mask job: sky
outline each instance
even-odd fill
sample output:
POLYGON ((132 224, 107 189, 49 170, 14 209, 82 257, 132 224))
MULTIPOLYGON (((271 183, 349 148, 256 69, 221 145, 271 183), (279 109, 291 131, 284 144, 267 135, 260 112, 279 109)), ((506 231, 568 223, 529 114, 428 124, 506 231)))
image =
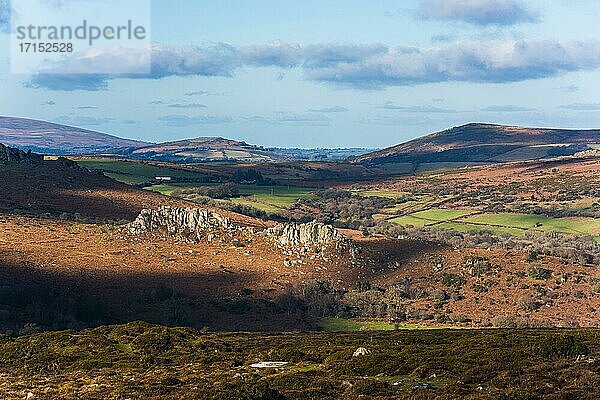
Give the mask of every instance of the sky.
MULTIPOLYGON (((10 1, 0 0, 0 115, 26 117, 71 125, 133 139, 157 142, 204 136, 220 136, 265 146, 296 147, 385 147, 471 121, 542 127, 600 128, 600 113, 600 3, 596 0, 423 0, 388 1, 326 0, 285 1, 263 0, 179 1, 155 0, 151 2, 151 43, 138 52, 116 47, 97 47, 93 60, 78 55, 51 70, 27 74, 11 74, 10 1), (136 67, 143 59, 150 60, 149 70, 139 74, 116 73, 72 74, 76 67, 101 65, 136 67)), ((88 2, 110 3, 115 0, 47 0, 48 7, 59 7, 66 14, 71 6, 88 2)), ((136 8, 127 11, 135 19, 136 8)))

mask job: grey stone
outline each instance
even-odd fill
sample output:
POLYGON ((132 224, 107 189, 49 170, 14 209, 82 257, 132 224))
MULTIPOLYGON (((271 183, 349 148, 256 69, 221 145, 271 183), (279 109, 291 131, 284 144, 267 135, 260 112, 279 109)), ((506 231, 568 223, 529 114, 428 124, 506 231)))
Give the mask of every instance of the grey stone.
POLYGON ((268 237, 273 239, 280 248, 288 250, 294 250, 302 252, 320 250, 332 243, 338 245, 342 243, 346 243, 347 239, 336 229, 332 226, 313 221, 305 224, 288 223, 280 224, 274 227, 268 229, 263 233, 268 237))
POLYGON ((21 150, 13 148, 8 147, 0 144, 0 163, 17 163, 38 164, 43 161, 43 156, 30 152, 25 152, 21 150))
POLYGON ((356 357, 365 356, 371 353, 371 351, 363 347, 360 347, 356 349, 352 356, 352 357, 356 357))
POLYGON ((157 232, 165 232, 173 236, 181 236, 188 239, 199 240, 208 235, 211 240, 214 238, 214 234, 207 232, 221 230, 234 231, 238 228, 226 217, 207 209, 197 208, 185 208, 163 207, 158 209, 145 209, 141 211, 136 220, 126 226, 127 231, 131 234, 136 235, 157 232))

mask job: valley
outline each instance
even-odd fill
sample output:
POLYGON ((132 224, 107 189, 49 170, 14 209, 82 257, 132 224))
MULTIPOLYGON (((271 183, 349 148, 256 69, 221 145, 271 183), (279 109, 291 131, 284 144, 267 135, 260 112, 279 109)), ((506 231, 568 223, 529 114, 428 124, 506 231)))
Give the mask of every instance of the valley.
MULTIPOLYGON (((144 384, 115 386, 110 377, 91 365, 91 382, 81 377, 86 368, 69 358, 51 385, 45 385, 45 395, 69 398, 84 391, 113 398, 146 394, 154 379, 171 379, 164 392, 174 396, 209 383, 215 387, 236 368, 263 385, 261 395, 293 399, 301 395, 279 381, 286 378, 298 385, 313 374, 326 372, 330 389, 314 393, 314 398, 385 395, 400 398, 426 398, 433 393, 468 393, 471 398, 489 398, 500 394, 533 393, 528 386, 510 385, 497 377, 491 380, 458 363, 447 361, 445 372, 427 366, 431 345, 421 347, 419 340, 443 341, 449 345, 487 339, 492 347, 505 340, 505 332, 546 332, 530 355, 550 368, 579 356, 594 359, 597 350, 589 341, 598 326, 600 307, 599 176, 600 158, 593 152, 544 159, 402 173, 371 163, 306 161, 181 163, 100 156, 39 156, 2 146, 0 176, 0 329, 9 335, 0 340, 0 350, 15 358, 14 343, 27 346, 32 364, 37 357, 33 339, 50 345, 54 339, 92 341, 129 332, 126 341, 149 335, 148 346, 157 346, 158 359, 171 351, 178 352, 166 376, 165 364, 149 365, 150 373, 125 365, 121 371, 144 384), (238 342, 237 359, 219 358, 198 360, 197 368, 212 367, 199 384, 183 362, 191 357, 176 345, 161 345, 165 339, 194 347, 200 332, 208 332, 205 340, 238 342), (360 345, 374 350, 373 361, 386 357, 390 341, 405 341, 424 357, 400 368, 364 366, 347 352, 360 345), (283 351, 317 334, 301 353, 262 353, 250 336, 283 351), (253 371, 247 364, 267 360, 289 362, 290 366, 270 373, 253 371), (323 348, 328 338, 347 338, 349 347, 323 348), (322 332, 286 334, 290 341, 282 343, 278 332, 322 332), (58 385, 70 381, 73 391, 61 392, 58 385), (552 347, 553 340, 564 340, 564 347, 552 347), (255 332, 254 337, 247 334, 217 332, 255 332)), ((12 396, 25 391, 22 379, 39 379, 31 370, 0 371, 0 393, 12 396)), ((121 345, 119 338, 110 357, 96 361, 109 368, 135 345, 121 345)), ((73 356, 93 360, 96 350, 92 347, 73 349, 73 356)), ((558 380, 550 391, 582 390, 558 380)), ((575 365, 572 374, 585 374, 595 363, 575 365)), ((499 355, 492 352, 476 355, 493 364, 499 355)), ((523 357, 514 359, 525 368, 532 368, 523 357)), ((239 396, 253 396, 242 384, 239 396)))
POLYGON ((0 400, 600 400, 600 95, 600 1, 483 0, 329 1, 151 1, 0 0, 0 41, 5 42, 0 79, 0 400), (43 31, 49 42, 32 40, 43 31))

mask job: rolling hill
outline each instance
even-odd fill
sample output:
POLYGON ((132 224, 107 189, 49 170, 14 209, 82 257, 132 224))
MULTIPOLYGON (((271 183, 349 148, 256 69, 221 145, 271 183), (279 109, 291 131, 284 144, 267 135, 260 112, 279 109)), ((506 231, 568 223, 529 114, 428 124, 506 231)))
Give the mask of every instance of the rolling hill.
POLYGON ((133 150, 130 154, 133 158, 138 158, 154 160, 176 162, 217 161, 265 162, 287 161, 291 158, 284 153, 249 144, 245 142, 232 140, 219 137, 200 137, 198 138, 169 142, 146 146, 133 150))
POLYGON ((0 117, 0 143, 26 151, 31 150, 39 153, 55 155, 65 155, 99 153, 107 152, 112 153, 118 153, 149 144, 144 142, 120 138, 115 136, 84 129, 36 120, 12 117, 0 117))
POLYGON ((570 155, 593 148, 593 145, 600 143, 600 130, 577 130, 533 128, 476 123, 472 123, 431 134, 396 146, 348 159, 352 163, 375 164, 409 163, 416 164, 439 163, 488 163, 533 160, 566 155, 570 155))
POLYGON ((30 119, 0 116, 0 143, 15 148, 26 151, 30 150, 41 154, 54 155, 106 155, 121 156, 145 160, 177 162, 202 162, 217 161, 240 162, 267 162, 308 161, 312 160, 329 161, 343 160, 350 156, 368 153, 370 149, 347 148, 333 149, 304 149, 266 148, 220 137, 202 137, 156 144, 122 138, 107 134, 65 125, 30 119))

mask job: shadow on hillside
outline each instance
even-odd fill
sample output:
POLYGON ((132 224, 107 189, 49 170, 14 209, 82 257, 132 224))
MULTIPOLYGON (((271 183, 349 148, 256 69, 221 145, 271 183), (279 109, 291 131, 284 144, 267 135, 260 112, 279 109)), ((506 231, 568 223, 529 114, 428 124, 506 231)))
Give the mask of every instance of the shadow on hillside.
POLYGON ((314 327, 302 304, 296 301, 291 303, 286 297, 267 296, 263 293, 255 293, 245 288, 235 295, 211 293, 190 289, 208 280, 217 288, 238 287, 240 283, 251 287, 253 277, 249 274, 226 275, 222 274, 153 274, 101 277, 91 275, 71 276, 65 274, 49 273, 35 267, 14 265, 0 259, 0 330, 17 333, 33 329, 47 330, 76 329, 141 320, 153 323, 172 326, 185 326, 227 331, 283 331, 306 330, 314 327))
POLYGON ((55 161, 46 161, 40 165, 14 164, 5 165, 0 168, 0 211, 12 214, 23 214, 46 215, 53 217, 65 216, 91 222, 129 220, 135 219, 141 209, 157 206, 168 201, 157 194, 143 192, 139 189, 120 183, 98 173, 61 164, 55 161))
POLYGON ((381 238, 375 241, 357 242, 362 259, 366 261, 369 266, 370 275, 369 279, 376 280, 380 278, 385 278, 397 271, 400 271, 413 263, 421 260, 423 255, 430 254, 435 254, 447 247, 437 242, 404 239, 402 240, 381 238))

